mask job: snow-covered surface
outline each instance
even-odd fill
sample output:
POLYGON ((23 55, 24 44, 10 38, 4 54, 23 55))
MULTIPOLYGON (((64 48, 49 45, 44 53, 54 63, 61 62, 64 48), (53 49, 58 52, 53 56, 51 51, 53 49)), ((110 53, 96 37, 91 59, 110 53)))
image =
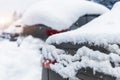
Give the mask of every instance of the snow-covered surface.
POLYGON ((71 78, 76 76, 78 70, 80 70, 80 69, 89 67, 95 71, 93 71, 95 75, 96 70, 98 72, 101 72, 105 74, 114 76, 115 77, 120 78, 120 66, 119 68, 120 57, 119 55, 115 53, 111 53, 108 55, 104 53, 98 51, 94 51, 86 47, 81 47, 83 48, 80 48, 74 56, 65 54, 59 55, 60 56, 56 58, 58 59, 56 59, 58 63, 57 63, 53 65, 51 65, 51 69, 55 71, 65 78, 69 78, 67 77, 71 78), (115 63, 115 68, 111 66, 111 65, 110 61, 114 63, 115 63))
POLYGON ((47 26, 52 28, 53 29, 59 30, 68 29, 73 23, 77 21, 78 18, 86 14, 102 14, 109 11, 110 10, 105 7, 99 4, 93 2, 82 0, 44 0, 42 1, 41 1, 36 4, 35 4, 28 9, 25 13, 22 18, 22 24, 26 25, 43 24, 47 26))
POLYGON ((119 39, 120 31, 120 2, 119 2, 117 3, 116 3, 112 10, 106 13, 95 19, 89 23, 85 25, 78 29, 71 31, 59 34, 54 35, 49 37, 46 41, 46 42, 51 44, 52 43, 57 43, 57 44, 65 42, 66 44, 66 42, 81 43, 87 42, 90 43, 101 44, 114 43, 118 43, 119 45, 120 41, 120 37, 119 39))
POLYGON ((111 11, 103 15, 98 18, 87 24, 81 28, 76 30, 58 34, 56 35, 54 35, 49 38, 48 38, 46 42, 51 44, 53 43, 57 43, 57 44, 65 42, 83 43, 87 41, 88 45, 94 45, 90 43, 93 43, 98 46, 96 47, 101 47, 108 51, 109 53, 107 54, 98 50, 93 50, 90 48, 86 46, 84 46, 80 48, 76 51, 76 54, 72 55, 62 50, 56 48, 50 47, 49 48, 45 46, 42 50, 43 55, 46 59, 55 60, 58 62, 50 65, 50 68, 54 71, 59 74, 63 77, 65 78, 69 78, 72 80, 79 80, 76 76, 78 70, 89 67, 89 68, 93 69, 94 74, 96 74, 96 71, 105 74, 113 76, 117 78, 117 80, 120 80, 120 37, 119 39, 120 31, 119 33, 120 27, 119 29, 120 25, 120 10, 119 12, 120 6, 120 2, 117 3, 116 3, 111 11), (113 65, 114 63, 114 67, 113 65))
POLYGON ((104 74, 110 75, 115 77, 119 80, 120 78, 120 49, 118 45, 116 44, 113 45, 110 44, 102 46, 103 47, 111 53, 108 54, 104 53, 97 50, 95 51, 89 48, 84 46, 78 49, 76 53, 76 54, 73 55, 69 54, 62 50, 58 49, 54 47, 51 47, 50 44, 48 48, 48 46, 44 46, 43 50, 42 48, 43 57, 46 59, 52 60, 52 61, 56 60, 57 62, 58 63, 52 64, 51 63, 50 68, 54 71, 59 74, 64 78, 70 78, 72 80, 78 80, 76 76, 78 70, 80 70, 80 69, 89 67, 89 68, 93 69, 94 74, 96 74, 96 70, 98 72, 100 72, 104 74), (115 66, 114 68, 111 63, 111 61, 115 66))
POLYGON ((40 45, 42 42, 40 40, 33 38, 30 36, 26 38, 21 42, 21 39, 20 39, 16 42, 11 42, 7 40, 0 39, 0 80, 40 80, 41 78, 41 73, 42 69, 40 64, 41 54, 40 49, 39 51, 40 45), (21 43, 21 46, 18 47, 18 43, 21 43))

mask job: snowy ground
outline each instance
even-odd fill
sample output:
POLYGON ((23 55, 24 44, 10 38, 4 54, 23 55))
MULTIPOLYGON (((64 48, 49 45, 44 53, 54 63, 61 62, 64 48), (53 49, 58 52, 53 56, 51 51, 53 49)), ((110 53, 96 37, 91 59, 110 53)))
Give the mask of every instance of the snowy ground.
POLYGON ((41 55, 39 49, 39 48, 41 41, 37 39, 35 39, 30 36, 26 38, 22 41, 21 47, 20 45, 18 48, 18 42, 11 42, 7 40, 4 40, 0 39, 0 80, 40 80, 41 78, 41 68, 42 70, 40 63, 41 55))

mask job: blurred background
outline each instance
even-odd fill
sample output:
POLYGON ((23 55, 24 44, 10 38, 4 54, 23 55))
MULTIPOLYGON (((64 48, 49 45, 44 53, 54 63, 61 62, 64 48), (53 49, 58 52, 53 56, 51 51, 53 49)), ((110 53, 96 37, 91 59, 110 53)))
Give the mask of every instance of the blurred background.
POLYGON ((0 29, 4 29, 14 22, 15 21, 19 19, 21 16, 22 18, 22 15, 27 8, 30 7, 30 6, 38 1, 41 1, 39 0, 0 0, 0 29))

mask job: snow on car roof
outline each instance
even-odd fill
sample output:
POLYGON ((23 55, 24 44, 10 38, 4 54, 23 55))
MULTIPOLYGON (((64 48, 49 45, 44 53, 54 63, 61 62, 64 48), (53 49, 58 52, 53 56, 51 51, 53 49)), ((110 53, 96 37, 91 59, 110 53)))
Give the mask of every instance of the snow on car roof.
POLYGON ((67 32, 54 35, 49 37, 46 41, 46 42, 51 44, 54 43, 58 44, 63 43, 71 42, 76 43, 83 43, 85 42, 98 44, 115 43, 118 43, 119 45, 120 41, 120 38, 118 37, 120 34, 120 9, 119 11, 120 7, 120 2, 119 2, 115 4, 112 10, 106 13, 95 19, 89 23, 85 25, 78 29, 71 31, 67 32))
POLYGON ((90 1, 82 0, 44 0, 42 1, 41 1, 35 4, 28 9, 24 14, 22 18, 22 23, 26 25, 43 24, 47 26, 52 28, 53 29, 59 30, 68 29, 73 23, 77 21, 79 17, 84 15, 87 14, 102 14, 110 10, 104 6, 90 1))

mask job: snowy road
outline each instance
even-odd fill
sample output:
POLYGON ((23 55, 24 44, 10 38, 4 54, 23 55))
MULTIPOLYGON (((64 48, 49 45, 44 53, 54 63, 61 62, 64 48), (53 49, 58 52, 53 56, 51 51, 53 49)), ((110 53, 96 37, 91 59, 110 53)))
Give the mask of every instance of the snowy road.
POLYGON ((17 42, 11 42, 7 40, 0 40, 0 80, 40 80, 41 78, 41 68, 42 70, 40 63, 41 55, 39 49, 40 41, 37 39, 35 39, 30 36, 23 40, 23 41, 20 47, 18 47, 17 42))

